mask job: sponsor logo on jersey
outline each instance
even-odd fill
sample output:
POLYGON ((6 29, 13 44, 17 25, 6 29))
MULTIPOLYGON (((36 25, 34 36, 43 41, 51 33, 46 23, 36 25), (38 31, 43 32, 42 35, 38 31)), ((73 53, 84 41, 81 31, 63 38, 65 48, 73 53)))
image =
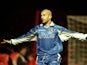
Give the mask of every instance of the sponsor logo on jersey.
POLYGON ((55 34, 41 34, 40 33, 39 38, 54 38, 55 36, 55 34))

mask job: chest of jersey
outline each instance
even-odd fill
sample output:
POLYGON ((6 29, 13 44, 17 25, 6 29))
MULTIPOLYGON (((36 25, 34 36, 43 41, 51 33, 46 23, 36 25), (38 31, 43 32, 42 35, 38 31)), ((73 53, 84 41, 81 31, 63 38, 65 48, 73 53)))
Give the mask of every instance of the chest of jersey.
POLYGON ((38 38, 41 38, 39 39, 44 38, 55 38, 55 36, 59 33, 56 31, 57 30, 52 27, 44 28, 46 27, 40 27, 38 30, 38 38))

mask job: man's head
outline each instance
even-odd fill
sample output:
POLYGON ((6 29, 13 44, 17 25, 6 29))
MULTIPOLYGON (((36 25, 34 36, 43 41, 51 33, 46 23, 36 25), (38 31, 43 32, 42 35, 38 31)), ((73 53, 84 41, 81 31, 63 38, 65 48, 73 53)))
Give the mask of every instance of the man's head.
POLYGON ((50 10, 46 9, 45 9, 41 11, 41 17, 42 23, 46 23, 50 21, 51 21, 52 17, 52 12, 50 10))
POLYGON ((20 48, 19 52, 21 55, 25 55, 27 52, 27 47, 23 47, 21 48, 20 48))

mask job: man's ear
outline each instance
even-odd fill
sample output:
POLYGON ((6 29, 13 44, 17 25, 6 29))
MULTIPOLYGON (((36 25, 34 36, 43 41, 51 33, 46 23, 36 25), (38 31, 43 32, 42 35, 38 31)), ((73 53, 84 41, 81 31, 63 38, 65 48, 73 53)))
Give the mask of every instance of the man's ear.
POLYGON ((50 20, 52 17, 53 16, 49 16, 50 20))

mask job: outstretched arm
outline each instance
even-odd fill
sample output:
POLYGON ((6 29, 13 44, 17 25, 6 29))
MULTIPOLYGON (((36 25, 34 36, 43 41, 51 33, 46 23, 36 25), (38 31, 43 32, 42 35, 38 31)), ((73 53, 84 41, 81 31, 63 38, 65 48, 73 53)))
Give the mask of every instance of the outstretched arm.
POLYGON ((71 33, 70 35, 74 38, 81 40, 87 40, 87 34, 77 32, 75 33, 71 33))
POLYGON ((68 36, 64 34, 60 34, 59 36, 62 42, 69 40, 71 37, 72 36, 68 36))
POLYGON ((4 40, 0 43, 11 43, 11 41, 10 40, 2 39, 4 40))
POLYGON ((63 27, 60 27, 58 30, 59 36, 62 42, 69 40, 71 38, 75 38, 79 40, 87 40, 87 34, 77 32, 69 30, 63 27))
POLYGON ((6 40, 4 38, 3 42, 0 43, 9 43, 15 45, 19 43, 32 41, 36 41, 36 28, 32 28, 34 29, 31 29, 28 33, 23 35, 19 37, 14 39, 6 40))

